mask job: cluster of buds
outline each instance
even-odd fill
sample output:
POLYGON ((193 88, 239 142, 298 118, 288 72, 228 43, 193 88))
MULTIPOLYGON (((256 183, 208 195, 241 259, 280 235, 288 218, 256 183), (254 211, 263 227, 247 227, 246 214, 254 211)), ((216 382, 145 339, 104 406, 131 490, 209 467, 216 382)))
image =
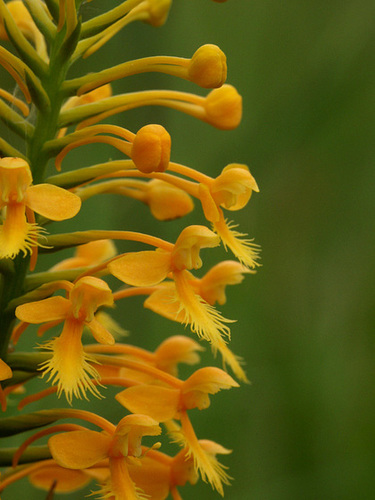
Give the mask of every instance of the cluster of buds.
POLYGON ((55 492, 72 493, 95 481, 97 498, 119 500, 182 498, 181 490, 186 483, 195 484, 200 477, 221 495, 231 479, 216 455, 231 453, 222 444, 198 438, 188 413, 193 409, 204 410, 210 406, 210 396, 248 381, 241 360, 229 347, 232 320, 225 318, 215 306, 226 303, 226 286, 238 284, 258 266, 259 248, 227 219, 224 212, 243 209, 258 187, 246 164, 230 163, 214 177, 171 160, 171 136, 161 124, 150 123, 135 131, 107 122, 112 115, 127 116, 125 111, 144 106, 163 106, 186 113, 221 130, 235 129, 242 119, 242 98, 234 87, 226 83, 227 67, 225 54, 214 44, 200 46, 191 57, 154 56, 130 61, 68 79, 69 67, 94 53, 131 22, 143 22, 155 27, 164 25, 173 0, 125 0, 106 12, 84 21, 90 12, 84 0, 0 0, 0 67, 15 81, 19 96, 0 88, 0 118, 10 131, 24 141, 23 149, 0 136, 0 409, 6 413, 9 399, 18 403, 18 413, 3 417, 0 439, 29 431, 29 435, 16 450, 0 446, 0 460, 6 467, 0 477, 0 491, 5 499, 14 482, 27 477, 32 486, 46 490, 50 500, 55 492), (89 198, 105 193, 147 204, 151 216, 160 221, 179 219, 194 210, 194 200, 198 200, 208 225, 188 225, 170 242, 156 236, 128 230, 98 229, 61 233, 57 222, 74 218, 89 198), (152 351, 123 340, 127 332, 109 314, 117 303, 139 295, 145 296, 144 306, 156 314, 190 328, 191 333, 168 336, 152 351), (145 90, 114 95, 110 82, 147 72, 158 72, 182 78, 205 90, 206 95, 170 90, 145 90), (71 150, 103 142, 121 153, 121 159, 63 171, 71 150), (105 400, 118 411, 117 425, 93 411, 81 410, 79 399, 104 399, 106 386, 119 389, 115 396, 105 400), (235 258, 217 263, 200 278, 194 272, 202 267, 201 249, 218 247, 221 243, 235 258), (186 378, 179 378, 179 364, 196 365, 206 342, 221 359, 223 367, 209 366, 196 369, 186 378), (38 325, 36 335, 50 338, 36 342, 31 353, 18 350, 18 341, 31 325, 38 325), (177 447, 174 455, 165 454, 159 441, 149 446, 142 444, 142 436, 158 436, 164 433, 177 447), (72 247, 73 256, 58 260, 51 269, 39 271, 44 254, 59 251, 72 247), (51 395, 59 408, 28 412, 24 408, 51 395), (117 254, 115 240, 145 244, 150 248, 117 254), (44 380, 30 390, 28 381, 40 375, 44 380), (96 343, 87 343, 82 335, 87 329, 96 343), (56 221, 54 234, 47 228, 50 221, 56 221), (33 444, 47 435, 47 445, 33 444))

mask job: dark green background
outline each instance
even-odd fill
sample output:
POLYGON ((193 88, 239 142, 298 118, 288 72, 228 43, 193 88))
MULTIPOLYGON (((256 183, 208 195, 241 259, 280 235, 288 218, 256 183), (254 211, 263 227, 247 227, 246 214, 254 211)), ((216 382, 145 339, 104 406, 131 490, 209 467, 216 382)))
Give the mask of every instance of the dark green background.
MULTIPOLYGON (((237 131, 222 132, 176 112, 152 107, 132 111, 116 118, 114 122, 134 130, 149 122, 160 122, 172 133, 172 159, 216 176, 228 162, 247 163, 261 188, 244 211, 229 215, 262 246, 262 268, 241 285, 228 289, 228 304, 221 308, 225 316, 239 319, 232 329, 232 349, 246 359, 248 375, 253 384, 213 396, 209 410, 191 413, 199 437, 212 439, 235 451, 223 459, 235 479, 225 498, 261 500, 362 500, 374 498, 375 445, 374 418, 374 251, 374 80, 375 4, 372 0, 314 2, 263 0, 229 0, 225 5, 203 0, 175 0, 166 25, 158 30, 144 25, 131 26, 85 63, 86 69, 101 68, 109 56, 115 62, 156 54, 189 56, 203 43, 216 43, 228 56, 228 81, 237 87, 244 100, 244 118, 237 131)), ((174 240, 184 225, 204 222, 198 204, 194 215, 172 224, 152 221, 147 209, 129 201, 105 196, 88 204, 78 219, 81 228, 137 229, 174 240)), ((114 315, 131 331, 130 341, 154 349, 167 333, 182 333, 182 328, 143 310, 141 299, 133 299, 119 306, 114 315)), ((205 94, 190 84, 159 75, 141 76, 113 84, 116 92, 150 88, 176 88, 205 94)), ((91 148, 68 155, 64 165, 90 165, 98 159, 98 150, 90 159, 91 148)), ((184 499, 218 498, 207 485, 180 490, 184 499)), ((105 401, 96 403, 97 409, 115 422, 122 416, 117 402, 109 409, 105 401)), ((206 268, 223 257, 222 250, 203 251, 206 268)), ((96 1, 87 5, 88 12, 101 12, 105 3, 96 1)), ((101 148, 102 159, 121 157, 107 147, 101 148)), ((3 495, 4 500, 20 498, 14 487, 3 495)), ((27 492, 29 500, 45 498, 42 492, 27 492)), ((83 498, 83 492, 70 496, 76 500, 83 498)), ((130 247, 119 243, 120 251, 130 247)), ((204 362, 213 363, 208 354, 204 362)))

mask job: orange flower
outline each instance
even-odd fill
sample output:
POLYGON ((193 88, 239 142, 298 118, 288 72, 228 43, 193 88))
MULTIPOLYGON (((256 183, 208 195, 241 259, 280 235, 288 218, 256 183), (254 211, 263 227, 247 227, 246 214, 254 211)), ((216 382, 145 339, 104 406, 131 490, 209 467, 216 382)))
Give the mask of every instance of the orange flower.
POLYGON ((236 257, 246 266, 253 268, 257 265, 256 261, 258 257, 259 248, 250 239, 243 239, 244 234, 235 231, 233 223, 229 223, 224 219, 223 209, 234 211, 242 209, 249 201, 253 192, 259 192, 257 184, 246 165, 234 163, 226 166, 217 178, 212 178, 193 169, 176 163, 170 163, 169 170, 198 181, 198 185, 174 176, 163 177, 163 179, 183 189, 200 200, 206 219, 212 223, 214 231, 219 235, 224 244, 225 248, 229 247, 236 257))
MULTIPOLYGON (((167 281, 160 284, 153 289, 143 306, 171 320, 184 324, 188 324, 193 332, 199 332, 199 328, 212 328, 208 322, 210 312, 217 315, 217 319, 213 316, 214 320, 218 322, 221 317, 213 306, 217 301, 220 305, 225 303, 225 285, 239 283, 242 279, 242 273, 252 272, 236 261, 225 261, 212 268, 203 278, 198 279, 189 274, 190 295, 194 301, 190 303, 189 316, 181 305, 175 283, 167 281)), ((248 382, 246 374, 241 366, 242 360, 231 351, 223 338, 216 336, 212 346, 213 352, 219 351, 223 358, 224 365, 228 365, 240 381, 248 382)))
POLYGON ((156 421, 145 415, 126 415, 119 423, 112 433, 87 430, 67 432, 53 436, 49 439, 48 444, 53 458, 59 465, 68 469, 79 470, 86 470, 105 459, 109 460, 110 477, 106 482, 101 492, 103 498, 112 497, 116 500, 137 500, 145 498, 130 478, 128 467, 128 462, 142 456, 141 440, 143 435, 156 436, 161 433, 161 429, 156 421))
POLYGON ((51 383, 57 383, 59 396, 64 390, 68 403, 71 403, 73 395, 77 397, 86 396, 86 389, 98 397, 100 397, 97 387, 93 383, 90 377, 98 380, 99 376, 97 371, 89 362, 94 361, 84 352, 81 340, 83 328, 87 326, 96 340, 101 343, 113 345, 114 341, 112 334, 95 318, 95 313, 100 306, 112 306, 113 302, 112 292, 108 286, 103 280, 93 277, 83 277, 74 284, 66 282, 66 287, 69 293, 67 299, 60 296, 50 297, 40 301, 32 302, 21 305, 16 308, 16 315, 21 321, 34 324, 47 323, 47 328, 54 326, 60 322, 64 322, 62 333, 57 337, 43 344, 44 348, 52 352, 52 357, 40 365, 40 369, 50 376, 48 380, 53 379, 51 383))
POLYGON ((36 224, 34 212, 54 221, 59 221, 71 218, 77 214, 81 205, 81 199, 74 194, 59 187, 49 184, 32 185, 32 176, 30 168, 27 162, 20 158, 5 157, 0 160, 0 209, 6 209, 3 223, 0 227, 0 258, 15 258, 21 251, 25 255, 38 245, 37 238, 45 230, 36 224))
POLYGON ((210 405, 209 396, 218 392, 223 389, 228 389, 239 386, 226 372, 215 367, 206 367, 196 371, 187 380, 182 383, 180 389, 146 384, 136 385, 125 390, 116 395, 116 399, 129 410, 136 413, 143 413, 160 422, 166 422, 172 419, 180 419, 182 424, 179 441, 189 448, 189 453, 193 458, 196 471, 200 471, 203 479, 207 479, 210 483, 219 493, 223 493, 222 483, 228 484, 229 478, 225 472, 223 466, 213 459, 211 455, 204 450, 199 443, 186 411, 193 408, 204 409, 210 405))
POLYGON ((221 338, 221 331, 228 336, 229 328, 222 323, 228 321, 221 317, 219 313, 200 300, 190 285, 187 270, 200 268, 202 263, 199 253, 201 248, 214 247, 219 244, 219 237, 206 227, 197 225, 184 228, 171 251, 162 250, 135 252, 128 253, 110 263, 108 267, 110 272, 125 283, 135 286, 151 286, 160 283, 172 273, 181 310, 188 316, 194 315, 197 333, 200 337, 208 340, 213 344, 221 338))

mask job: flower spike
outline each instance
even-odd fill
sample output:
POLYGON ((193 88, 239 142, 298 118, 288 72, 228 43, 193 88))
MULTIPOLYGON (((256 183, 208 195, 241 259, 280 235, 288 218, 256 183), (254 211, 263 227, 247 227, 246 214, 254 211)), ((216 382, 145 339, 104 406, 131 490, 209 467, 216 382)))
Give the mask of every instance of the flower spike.
MULTIPOLYGON (((7 41, 0 49, 0 64, 15 82, 16 89, 0 88, 0 117, 11 134, 0 138, 0 397, 0 408, 5 411, 8 396, 19 411, 31 405, 64 396, 65 406, 2 418, 0 433, 3 437, 33 430, 17 449, 1 449, 0 462, 10 468, 0 475, 0 492, 20 479, 26 479, 49 500, 59 493, 73 494, 95 479, 94 495, 103 500, 182 500, 180 488, 201 478, 222 496, 231 479, 217 456, 231 451, 212 441, 198 439, 189 412, 208 409, 217 391, 239 387, 237 381, 248 382, 241 361, 229 348, 233 320, 225 318, 215 306, 225 304, 227 286, 240 283, 246 274, 255 273, 258 248, 226 220, 225 210, 236 211, 245 207, 258 187, 247 166, 233 162, 212 176, 171 161, 171 135, 163 126, 150 119, 133 131, 125 124, 106 120, 114 115, 145 106, 162 106, 187 114, 220 130, 232 130, 242 122, 242 97, 234 86, 227 83, 227 57, 215 44, 203 44, 187 56, 147 54, 124 59, 132 43, 122 50, 112 46, 108 57, 83 62, 134 21, 156 27, 165 24, 173 0, 119 0, 116 6, 99 6, 89 0, 0 0, 0 39, 7 41), (189 327, 196 336, 175 335, 163 327, 159 333, 163 336, 151 350, 139 345, 146 323, 132 343, 124 343, 125 324, 109 315, 115 303, 143 295, 144 306, 167 319, 189 327), (146 204, 145 217, 154 217, 152 234, 131 227, 137 218, 125 217, 123 229, 97 228, 102 208, 90 199, 101 194, 118 195, 112 206, 116 211, 124 201, 146 204), (185 80, 186 90, 140 88, 135 77, 120 94, 112 93, 111 82, 146 73, 157 73, 185 80), (191 213, 198 199, 208 226, 196 224, 191 216, 171 242, 158 234, 159 225, 191 213), (77 400, 105 397, 108 411, 119 402, 124 412, 115 425, 99 414, 103 401, 94 406, 97 413, 76 409, 77 400), (218 247, 221 242, 234 253, 239 261, 220 261, 204 274, 201 250, 218 247), (143 436, 159 436, 162 426, 180 451, 170 456, 159 451, 161 443, 145 446, 143 436), (103 150, 115 148, 116 159, 80 166, 70 162, 81 153, 83 164, 96 156, 97 142, 103 150), (202 340, 209 342, 213 355, 220 354, 222 366, 194 366, 201 362, 202 340), (87 199, 85 210, 93 209, 94 217, 79 217, 78 225, 59 232, 56 222, 73 218, 87 199), (45 339, 33 344, 37 352, 19 352, 21 336, 28 330, 45 339), (66 173, 47 174, 53 164, 58 170, 70 160, 66 173), (115 240, 121 240, 124 254, 116 255, 115 240), (88 424, 64 423, 60 419, 78 419, 88 424), (42 262, 45 254, 61 256, 53 261, 42 262), (181 364, 190 372, 180 380, 181 364), (95 151, 87 157, 81 146, 95 151), (48 444, 36 446, 39 439, 48 439, 48 444), (94 343, 85 343, 91 333, 94 343), (120 288, 112 292, 112 282, 120 288)), ((194 143, 194 132, 185 136, 194 143)))

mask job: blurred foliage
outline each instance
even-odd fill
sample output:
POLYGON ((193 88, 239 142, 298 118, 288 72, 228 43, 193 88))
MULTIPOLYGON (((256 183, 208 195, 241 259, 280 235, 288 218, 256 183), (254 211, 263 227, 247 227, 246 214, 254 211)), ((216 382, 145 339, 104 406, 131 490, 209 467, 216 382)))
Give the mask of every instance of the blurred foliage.
MULTIPOLYGON (((199 0, 175 1, 166 26, 157 30, 145 25, 130 26, 86 64, 100 68, 101 57, 108 57, 108 50, 114 62, 155 54, 190 56, 201 43, 217 43, 228 56, 229 80, 244 97, 244 119, 236 131, 222 132, 180 114, 153 107, 135 110, 117 117, 115 122, 134 130, 151 121, 163 123, 173 136, 173 160, 215 175, 229 162, 247 162, 261 189, 243 212, 233 214, 240 227, 262 245, 262 268, 239 286, 228 290, 228 304, 221 308, 225 316, 238 319, 232 330, 232 349, 245 358, 251 385, 215 396, 210 409, 191 415, 199 437, 216 440, 235 451, 223 459, 235 479, 225 495, 231 500, 247 498, 254 500, 348 500, 373 498, 375 458, 374 325, 374 189, 375 61, 373 56, 375 37, 375 4, 372 0, 316 2, 261 0, 230 0, 223 4, 199 0)), ((145 231, 174 240, 180 229, 198 217, 200 206, 193 217, 173 224, 154 222, 146 209, 129 201, 120 212, 116 199, 104 196, 87 206, 78 220, 82 227, 110 227, 145 231)), ((142 309, 142 300, 136 298, 120 305, 114 314, 131 333, 135 343, 153 348, 164 338, 164 331, 179 333, 182 329, 142 309)), ((134 77, 114 85, 116 92, 153 87, 195 90, 192 84, 157 75, 134 77)), ((67 167, 83 161, 87 164, 119 155, 105 147, 101 151, 73 152, 65 161, 67 167)), ((183 498, 217 498, 206 484, 182 490, 183 498)), ((97 401, 97 408, 115 422, 120 418, 121 408, 97 401)), ((206 251, 208 265, 221 257, 220 251, 206 251)), ((46 498, 43 492, 27 491, 29 500, 46 498)), ((3 500, 16 499, 16 488, 9 488, 3 500)), ((98 12, 105 8, 97 1, 86 6, 98 12)), ((71 498, 79 500, 85 495, 81 491, 71 498)), ((208 352, 204 363, 213 363, 208 352)))

